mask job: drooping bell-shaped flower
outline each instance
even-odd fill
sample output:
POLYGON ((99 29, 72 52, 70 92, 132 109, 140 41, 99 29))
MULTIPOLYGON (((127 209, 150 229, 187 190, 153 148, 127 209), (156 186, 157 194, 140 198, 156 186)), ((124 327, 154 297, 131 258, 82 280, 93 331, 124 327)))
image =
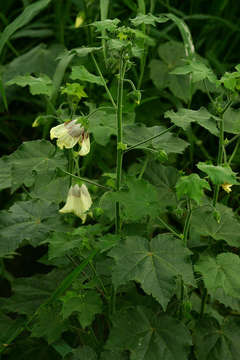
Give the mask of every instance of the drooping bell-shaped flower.
POLYGON ((65 122, 65 123, 52 128, 50 131, 50 139, 57 138, 57 145, 60 149, 67 148, 67 149, 72 148, 78 143, 80 144, 81 148, 81 149, 78 155, 83 156, 88 154, 90 150, 90 141, 89 134, 85 131, 83 126, 81 126, 81 124, 77 122, 77 119, 74 120, 65 122))
POLYGON ((67 199, 65 206, 61 209, 58 211, 61 213, 73 213, 77 216, 81 218, 83 223, 86 221, 87 214, 86 213, 90 208, 92 204, 92 200, 87 188, 84 184, 80 187, 77 183, 76 185, 70 187, 68 194, 67 199))

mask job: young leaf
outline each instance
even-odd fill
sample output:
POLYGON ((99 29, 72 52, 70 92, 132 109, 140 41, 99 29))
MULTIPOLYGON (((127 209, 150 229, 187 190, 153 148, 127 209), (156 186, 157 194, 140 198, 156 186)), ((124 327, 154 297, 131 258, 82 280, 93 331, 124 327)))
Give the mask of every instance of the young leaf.
POLYGON ((136 307, 124 312, 117 313, 113 319, 113 328, 111 331, 106 347, 114 351, 129 350, 131 360, 152 360, 169 359, 187 360, 190 347, 192 343, 190 334, 184 324, 173 318, 163 315, 160 316, 143 307, 136 307))
POLYGON ((202 273, 204 283, 210 294, 214 294, 218 289, 223 289, 224 293, 227 295, 240 299, 240 279, 238 275, 240 271, 240 261, 239 257, 235 254, 231 253, 220 253, 216 258, 211 256, 207 254, 201 254, 200 259, 195 266, 195 271, 202 273))
POLYGON ((151 295, 156 298, 165 310, 169 301, 174 294, 176 283, 176 276, 181 275, 184 281, 188 283, 194 284, 192 268, 189 259, 190 251, 184 247, 182 242, 170 234, 160 234, 150 242, 144 238, 138 237, 128 237, 125 242, 114 248, 110 251, 109 255, 115 259, 116 264, 113 270, 113 282, 116 287, 131 280, 139 282, 146 293, 151 295))
POLYGON ((198 162, 197 166, 200 170, 206 173, 210 178, 213 183, 216 184, 220 185, 225 183, 230 184, 238 184, 236 177, 237 174, 233 172, 231 168, 226 166, 226 167, 220 165, 216 166, 208 164, 202 162, 198 162))
POLYGON ((206 180, 200 178, 198 174, 192 174, 188 176, 182 176, 178 181, 176 185, 176 189, 177 195, 179 199, 185 196, 185 195, 191 199, 195 200, 199 205, 201 199, 203 195, 204 194, 203 189, 211 190, 210 186, 206 180))
POLYGON ((103 86, 104 85, 100 76, 95 76, 97 75, 92 74, 82 65, 78 66, 73 66, 72 68, 72 72, 70 76, 71 79, 73 80, 77 80, 84 81, 97 84, 103 86))
POLYGON ((201 320, 196 323, 197 325, 194 331, 194 336, 196 347, 196 354, 197 360, 209 360, 207 359, 216 360, 238 360, 240 352, 240 324, 239 319, 232 317, 227 317, 220 327, 217 321, 211 318, 201 320))
POLYGON ((115 18, 115 19, 112 20, 108 19, 101 21, 96 21, 91 24, 93 26, 96 28, 96 31, 101 32, 105 30, 112 32, 116 30, 120 21, 120 20, 115 18))
POLYGON ((156 26, 156 23, 163 23, 168 21, 169 19, 163 15, 159 16, 155 16, 149 13, 150 14, 145 15, 143 14, 139 14, 138 16, 133 19, 131 19, 132 24, 137 27, 138 26, 143 24, 147 25, 151 25, 156 26))
POLYGON ((30 87, 30 91, 32 95, 46 95, 50 97, 52 93, 52 81, 47 75, 43 74, 42 76, 36 77, 29 75, 20 75, 7 82, 6 85, 10 86, 15 84, 22 87, 28 86, 30 87))

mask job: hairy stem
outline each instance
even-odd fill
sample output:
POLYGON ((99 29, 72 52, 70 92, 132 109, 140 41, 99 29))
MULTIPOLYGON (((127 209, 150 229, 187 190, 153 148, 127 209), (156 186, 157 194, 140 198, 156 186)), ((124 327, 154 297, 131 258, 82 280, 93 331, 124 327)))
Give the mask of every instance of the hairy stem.
MULTIPOLYGON (((123 151, 122 147, 120 145, 122 142, 123 137, 122 132, 123 119, 122 118, 123 95, 123 85, 124 77, 126 69, 126 63, 124 60, 124 54, 122 51, 120 58, 120 70, 118 83, 117 100, 117 108, 116 112, 117 122, 117 152, 116 175, 116 190, 119 191, 121 186, 122 169, 123 151)), ((121 228, 120 219, 120 204, 117 200, 115 208, 115 230, 116 234, 120 234, 120 226, 121 228)))
POLYGON ((114 108, 118 107, 117 106, 111 94, 110 90, 109 90, 105 80, 100 69, 96 60, 95 56, 91 53, 91 56, 94 63, 98 72, 99 76, 100 76, 103 83, 103 87, 104 86, 109 98, 114 108))

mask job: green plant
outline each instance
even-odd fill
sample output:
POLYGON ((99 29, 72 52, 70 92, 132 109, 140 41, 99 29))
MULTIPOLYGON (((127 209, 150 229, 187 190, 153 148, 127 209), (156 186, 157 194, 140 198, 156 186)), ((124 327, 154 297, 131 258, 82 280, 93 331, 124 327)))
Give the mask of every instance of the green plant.
MULTIPOLYGON (((56 14, 65 16, 56 36, 61 46, 43 50, 40 45, 6 65, 6 74, 2 74, 1 91, 4 111, 11 107, 11 102, 22 101, 21 92, 39 109, 26 121, 32 124, 34 135, 0 159, 0 189, 7 200, 6 206, 0 213, 0 242, 1 274, 12 292, 0 298, 0 352, 3 359, 27 358, 66 359, 135 360, 206 359, 235 360, 239 358, 240 270, 239 250, 240 244, 237 188, 240 183, 237 174, 239 159, 239 89, 240 67, 220 75, 213 70, 208 61, 196 52, 190 31, 181 14, 168 5, 169 13, 155 11, 161 1, 140 1, 136 4, 128 0, 123 2, 135 14, 123 22, 118 5, 110 5, 110 1, 100 1, 100 20, 94 19, 95 3, 87 0, 78 5, 78 19, 74 28, 71 16, 71 2, 54 2, 56 14), (11 267, 28 247, 41 252, 37 263, 45 269, 29 276, 13 276, 11 267), (182 41, 170 38, 161 41, 156 50, 156 30, 159 25, 162 33, 174 25, 178 30, 182 41), (52 71, 45 71, 32 57, 42 51, 52 71), (84 40, 80 47, 74 42, 79 27, 84 40), (73 38, 71 50, 65 50, 64 42, 73 38), (27 58, 30 64, 27 72, 24 64, 27 58), (68 33, 66 27, 71 18, 72 23, 68 33)), ((13 34, 32 20, 40 11, 48 9, 50 1, 41 0, 27 5, 22 13, 5 28, 0 39, 0 50, 13 49, 11 42, 13 34)))

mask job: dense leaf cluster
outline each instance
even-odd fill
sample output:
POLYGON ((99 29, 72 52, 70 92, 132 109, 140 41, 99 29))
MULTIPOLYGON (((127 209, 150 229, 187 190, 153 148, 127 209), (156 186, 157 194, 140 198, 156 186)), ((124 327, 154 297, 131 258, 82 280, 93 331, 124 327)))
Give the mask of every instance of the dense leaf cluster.
POLYGON ((0 145, 4 153, 0 160, 0 194, 2 201, 0 213, 0 359, 114 360, 238 360, 240 356, 240 226, 238 185, 240 117, 240 71, 235 51, 239 41, 231 42, 231 36, 239 31, 230 1, 213 1, 213 11, 206 11, 191 0, 191 11, 177 1, 170 7, 169 2, 146 0, 114 2, 107 0, 57 1, 52 0, 24 1, 21 5, 12 0, 2 5, 1 18, 0 54, 1 58, 0 83, 2 123, 0 131, 3 139, 0 145), (83 222, 70 211, 76 206, 85 207, 87 217, 83 222), (79 149, 86 138, 91 140, 91 151, 85 156, 79 156, 79 149), (53 126, 57 138, 61 137, 61 148, 49 135, 53 126), (69 138, 77 138, 73 147, 67 146, 69 138), (67 213, 58 212, 67 201, 67 213), (219 40, 222 30, 227 41, 219 40), (86 197, 91 199, 91 205, 86 206, 86 197), (87 190, 78 190, 83 183, 87 190), (228 10, 228 19, 223 18, 228 10))

